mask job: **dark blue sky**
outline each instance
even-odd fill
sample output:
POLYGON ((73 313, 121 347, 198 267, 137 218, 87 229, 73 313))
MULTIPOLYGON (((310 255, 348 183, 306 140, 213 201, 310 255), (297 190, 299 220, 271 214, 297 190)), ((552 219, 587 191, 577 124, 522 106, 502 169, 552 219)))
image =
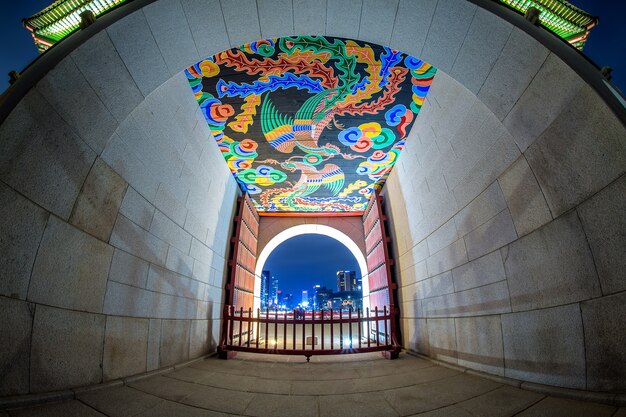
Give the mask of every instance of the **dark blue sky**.
MULTIPOLYGON (((584 52, 601 67, 607 65, 614 68, 613 81, 622 91, 626 91, 626 25, 624 21, 626 17, 626 2, 622 0, 570 0, 570 2, 594 15, 600 16, 600 25, 593 30, 584 52)), ((0 93, 8 87, 8 72, 13 69, 20 71, 28 65, 38 54, 28 31, 24 29, 21 23, 21 19, 29 16, 51 4, 54 0, 22 0, 16 1, 2 0, 0 4, 0 61, 0 93)))
POLYGON ((357 262, 353 255, 343 244, 332 238, 323 235, 311 234, 304 234, 288 239, 276 248, 270 255, 263 269, 270 271, 272 275, 279 279, 279 288, 285 292, 294 294, 294 300, 298 301, 302 290, 309 290, 313 285, 318 284, 336 290, 336 271, 341 270, 354 270, 357 274, 357 279, 361 277, 357 262))

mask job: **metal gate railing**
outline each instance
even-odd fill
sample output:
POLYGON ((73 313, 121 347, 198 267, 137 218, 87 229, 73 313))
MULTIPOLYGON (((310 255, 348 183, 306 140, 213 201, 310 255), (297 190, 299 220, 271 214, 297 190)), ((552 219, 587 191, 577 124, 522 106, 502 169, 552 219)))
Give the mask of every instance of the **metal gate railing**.
POLYGON ((367 308, 364 314, 359 310, 326 310, 309 312, 269 310, 262 311, 258 308, 254 316, 251 308, 246 311, 242 308, 237 310, 232 306, 226 306, 224 316, 225 330, 219 349, 223 357, 227 357, 227 351, 237 351, 276 354, 305 355, 308 362, 311 355, 329 355, 383 351, 399 352, 400 348, 391 331, 391 322, 396 314, 390 311, 386 305, 381 311, 377 307, 372 311, 367 308))

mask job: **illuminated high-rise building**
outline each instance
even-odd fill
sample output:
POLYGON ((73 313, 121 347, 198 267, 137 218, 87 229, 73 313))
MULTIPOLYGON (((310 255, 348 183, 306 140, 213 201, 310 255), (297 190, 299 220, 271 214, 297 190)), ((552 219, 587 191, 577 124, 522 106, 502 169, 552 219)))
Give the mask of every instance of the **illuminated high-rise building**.
POLYGON ((272 275, 270 278, 269 283, 270 283, 269 288, 269 300, 268 302, 272 305, 277 305, 278 303, 278 278, 272 275))
POLYGON ((262 308, 266 308, 270 303, 269 297, 270 289, 270 277, 271 275, 269 270, 263 270, 261 276, 261 282, 260 299, 262 308))
POLYGON ((357 284, 356 271, 337 271, 337 291, 351 291, 356 290, 358 286, 357 284))

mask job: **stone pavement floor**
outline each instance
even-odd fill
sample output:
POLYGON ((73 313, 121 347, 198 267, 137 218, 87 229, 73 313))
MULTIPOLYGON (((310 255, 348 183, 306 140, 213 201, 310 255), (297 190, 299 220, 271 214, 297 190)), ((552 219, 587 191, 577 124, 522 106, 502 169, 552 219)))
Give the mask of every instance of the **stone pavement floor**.
POLYGON ((403 353, 398 360, 385 360, 378 354, 365 354, 328 357, 314 356, 308 364, 302 356, 256 355, 239 353, 236 358, 226 361, 212 357, 166 373, 130 382, 122 386, 100 389, 78 394, 74 400, 0 411, 0 417, 72 417, 76 416, 143 417, 281 416, 296 417, 339 416, 343 417, 428 416, 473 417, 504 416, 626 417, 626 409, 602 404, 552 397, 502 384, 438 365, 403 353))

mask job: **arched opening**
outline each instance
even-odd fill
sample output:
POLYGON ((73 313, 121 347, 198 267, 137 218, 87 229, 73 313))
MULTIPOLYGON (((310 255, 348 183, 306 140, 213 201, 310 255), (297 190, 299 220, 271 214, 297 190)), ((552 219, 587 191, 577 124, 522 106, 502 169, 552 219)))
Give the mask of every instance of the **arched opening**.
POLYGON ((261 252, 257 260, 257 264, 255 270, 255 300, 254 309, 260 308, 261 275, 265 264, 269 256, 276 248, 284 242, 293 237, 306 234, 312 234, 323 235, 334 239, 344 245, 356 259, 362 277, 363 305, 363 309, 369 308, 369 285, 367 280, 368 274, 365 256, 354 241, 344 233, 330 226, 315 224, 305 224, 292 227, 281 232, 271 239, 261 252))

